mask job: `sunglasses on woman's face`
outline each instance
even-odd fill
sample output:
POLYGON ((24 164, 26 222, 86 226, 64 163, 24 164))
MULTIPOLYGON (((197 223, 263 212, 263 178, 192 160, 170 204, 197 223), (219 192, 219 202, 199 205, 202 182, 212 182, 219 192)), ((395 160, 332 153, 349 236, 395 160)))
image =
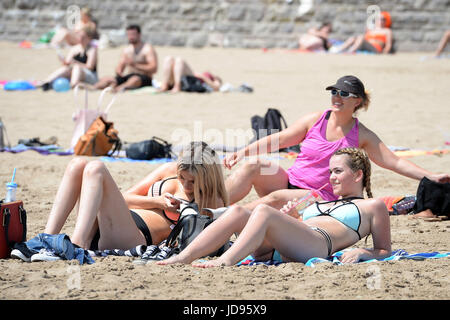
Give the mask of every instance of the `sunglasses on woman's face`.
POLYGON ((335 96, 339 94, 342 98, 346 98, 353 97, 357 98, 358 96, 352 93, 348 93, 350 92, 334 89, 331 90, 331 95, 334 96, 335 96))

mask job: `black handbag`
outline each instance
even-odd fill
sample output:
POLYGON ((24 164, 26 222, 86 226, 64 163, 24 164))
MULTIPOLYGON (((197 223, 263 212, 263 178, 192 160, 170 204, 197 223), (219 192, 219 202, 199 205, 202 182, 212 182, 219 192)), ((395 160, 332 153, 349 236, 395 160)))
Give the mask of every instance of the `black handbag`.
POLYGON ((152 139, 139 142, 129 145, 126 149, 126 156, 131 159, 142 160, 150 160, 156 158, 172 158, 172 145, 166 141, 160 138, 154 136, 152 139))
POLYGON ((416 201, 413 209, 414 213, 418 213, 428 209, 430 209, 434 215, 450 216, 450 183, 439 183, 432 181, 425 177, 420 181, 417 191, 416 201))
POLYGON ((186 76, 182 76, 181 81, 181 89, 182 91, 191 92, 195 92, 202 93, 207 91, 207 89, 204 84, 200 79, 193 76, 188 75, 186 76))
MULTIPOLYGON (((169 235, 166 242, 166 246, 172 248, 176 248, 180 251, 184 250, 200 233, 212 223, 215 219, 209 216, 198 213, 198 206, 194 203, 190 203, 182 205, 181 213, 181 217, 169 235)), ((230 247, 230 243, 227 242, 217 250, 208 254, 207 256, 220 256, 230 247)))

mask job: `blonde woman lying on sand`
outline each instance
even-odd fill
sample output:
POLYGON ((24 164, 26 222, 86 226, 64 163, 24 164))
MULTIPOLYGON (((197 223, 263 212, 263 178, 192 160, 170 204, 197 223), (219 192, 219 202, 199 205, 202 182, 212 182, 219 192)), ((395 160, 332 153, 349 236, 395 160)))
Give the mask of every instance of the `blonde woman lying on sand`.
POLYGON ((282 261, 306 262, 313 257, 326 258, 335 252, 351 246, 370 233, 373 238, 373 249, 357 248, 344 253, 341 258, 342 263, 351 263, 364 260, 389 256, 391 252, 391 244, 389 214, 383 201, 378 199, 363 199, 363 189, 371 197, 370 180, 371 168, 369 159, 363 150, 355 148, 343 148, 334 153, 330 160, 330 181, 334 193, 340 198, 332 201, 314 203, 303 212, 303 221, 296 219, 298 215, 291 201, 280 211, 263 204, 259 205, 251 212, 240 206, 234 206, 209 226, 186 248, 178 255, 156 263, 161 265, 177 263, 189 263, 217 249, 227 241, 234 232, 241 232, 236 241, 219 259, 193 264, 198 267, 233 266, 251 253, 258 260, 280 257, 282 261))
MULTIPOLYGON (((247 156, 260 154, 262 150, 273 152, 279 149, 301 144, 301 150, 294 164, 287 170, 269 161, 258 159, 258 161, 246 161, 225 181, 231 205, 241 200, 254 188, 260 198, 244 206, 251 210, 259 204, 264 203, 279 209, 288 201, 293 198, 301 198, 311 189, 318 189, 329 181, 329 160, 334 151, 346 147, 358 147, 364 149, 372 161, 379 166, 410 178, 420 180, 425 176, 436 182, 450 182, 450 174, 435 174, 418 166, 404 158, 400 158, 391 151, 375 133, 362 124, 354 114, 361 109, 367 110, 370 103, 370 98, 364 87, 363 83, 356 76, 343 76, 335 84, 327 87, 331 94, 331 106, 326 110, 308 114, 299 119, 286 129, 274 134, 267 136, 228 156, 224 161, 225 168, 230 169, 247 156), (266 168, 271 168, 272 174, 265 174, 266 168)), ((324 200, 333 200, 337 198, 330 185, 318 192, 324 200)))
POLYGON ((97 161, 88 162, 82 158, 75 158, 68 165, 58 191, 44 233, 59 234, 68 216, 79 200, 77 221, 71 239, 73 243, 85 249, 128 249, 138 245, 158 244, 169 235, 172 225, 177 223, 180 215, 177 211, 181 202, 172 199, 170 195, 197 203, 200 208, 219 208, 228 204, 221 167, 215 151, 202 142, 192 142, 180 155, 177 163, 169 163, 159 167, 126 192, 122 194, 103 162, 97 161))

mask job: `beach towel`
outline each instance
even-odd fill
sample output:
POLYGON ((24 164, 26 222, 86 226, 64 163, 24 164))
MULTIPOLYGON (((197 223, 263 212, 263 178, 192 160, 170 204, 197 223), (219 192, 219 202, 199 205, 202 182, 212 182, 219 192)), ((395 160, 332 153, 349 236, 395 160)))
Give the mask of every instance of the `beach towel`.
MULTIPOLYGON (((414 260, 422 260, 429 259, 446 258, 450 257, 450 252, 439 253, 439 252, 420 253, 410 254, 403 249, 399 249, 392 252, 391 256, 381 259, 374 259, 363 261, 357 263, 369 263, 381 261, 394 261, 407 259, 414 260)), ((345 249, 335 253, 326 259, 317 257, 309 259, 305 264, 305 265, 310 267, 314 267, 318 264, 323 263, 328 263, 336 265, 345 265, 338 259, 343 253, 353 249, 345 249)), ((277 266, 286 262, 282 262, 273 260, 261 261, 257 261, 250 255, 239 262, 236 266, 244 266, 267 265, 273 265, 277 266)))
POLYGON ((20 81, 9 81, 3 84, 3 86, 4 90, 9 91, 19 91, 30 90, 34 90, 37 88, 31 83, 32 82, 19 80, 20 81))
POLYGON ((31 150, 35 151, 43 155, 57 155, 61 156, 72 155, 74 151, 62 149, 60 146, 56 145, 34 146, 27 146, 23 144, 19 144, 15 146, 10 148, 5 148, 1 150, 0 151, 1 152, 19 153, 22 152, 26 151, 31 150))

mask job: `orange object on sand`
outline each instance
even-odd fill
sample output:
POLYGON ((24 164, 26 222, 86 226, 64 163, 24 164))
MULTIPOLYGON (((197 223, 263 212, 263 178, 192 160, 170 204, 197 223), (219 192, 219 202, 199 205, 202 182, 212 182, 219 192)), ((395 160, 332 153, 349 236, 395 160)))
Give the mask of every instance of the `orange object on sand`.
POLYGON ((406 197, 404 196, 387 196, 385 197, 379 198, 384 201, 389 212, 393 211, 393 210, 392 206, 400 201, 406 197))
POLYGON ((23 41, 19 43, 19 47, 24 48, 32 48, 32 42, 28 41, 23 41))

